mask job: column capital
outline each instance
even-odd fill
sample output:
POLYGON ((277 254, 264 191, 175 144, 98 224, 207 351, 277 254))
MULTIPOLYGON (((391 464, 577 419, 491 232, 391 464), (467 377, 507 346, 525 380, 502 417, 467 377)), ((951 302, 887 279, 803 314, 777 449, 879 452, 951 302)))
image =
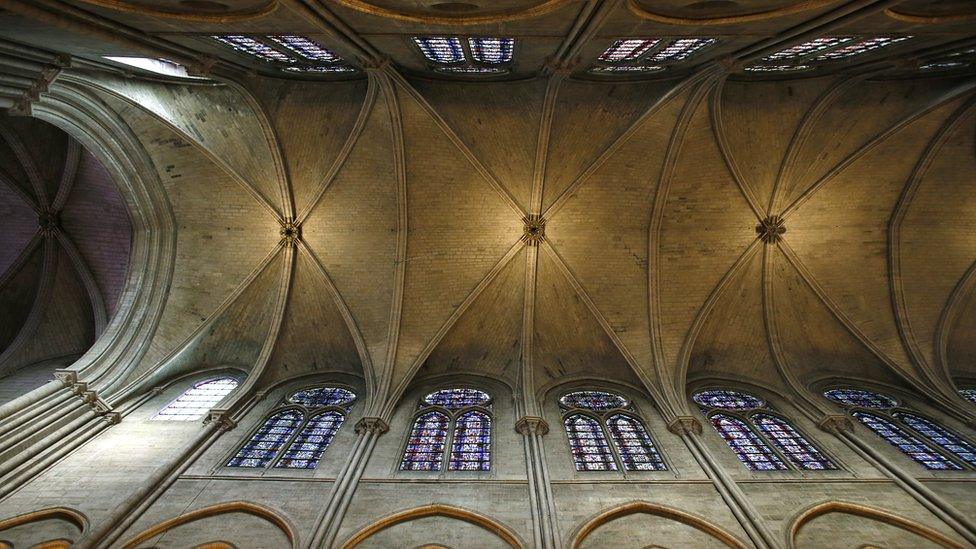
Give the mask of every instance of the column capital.
POLYGON ((355 430, 357 434, 372 433, 379 435, 389 431, 389 426, 386 421, 379 417, 371 417, 367 416, 360 419, 355 426, 355 430))
POLYGON ((211 409, 205 419, 203 424, 215 423, 221 431, 230 431, 237 427, 238 423, 232 418, 230 412, 224 409, 211 409))
POLYGON ((817 424, 819 428, 827 432, 836 434, 840 432, 851 432, 853 429, 853 424, 850 418, 847 414, 825 414, 817 424))
POLYGON ((529 434, 546 435, 549 431, 549 425, 542 417, 536 416, 524 416, 517 421, 515 425, 515 430, 524 435, 529 434))
POLYGON ((117 412, 107 412, 102 414, 102 418, 110 425, 116 425, 122 422, 122 416, 117 412))
POLYGON ((66 369, 56 369, 53 374, 56 379, 62 383, 65 387, 70 388, 76 383, 78 382, 77 371, 66 369))
POLYGON ((667 424, 668 430, 674 434, 681 435, 702 434, 702 425, 696 417, 692 416, 677 416, 667 424))

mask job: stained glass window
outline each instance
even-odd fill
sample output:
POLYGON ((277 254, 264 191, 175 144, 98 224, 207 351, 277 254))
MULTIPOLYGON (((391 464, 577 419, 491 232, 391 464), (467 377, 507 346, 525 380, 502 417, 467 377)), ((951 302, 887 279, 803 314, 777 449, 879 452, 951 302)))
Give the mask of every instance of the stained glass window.
POLYGON ((715 38, 682 38, 673 40, 665 47, 650 56, 650 60, 656 62, 672 62, 684 60, 697 51, 716 42, 715 38))
POLYGON ((790 423, 779 417, 769 414, 759 413, 754 414, 751 418, 765 436, 795 465, 800 469, 813 470, 832 470, 838 468, 814 446, 801 435, 790 423))
POLYGON ((832 389, 824 392, 824 396, 830 400, 850 406, 855 406, 865 408, 884 409, 891 408, 897 405, 897 401, 886 395, 869 391, 857 389, 832 389))
POLYGON ((976 447, 972 444, 936 423, 918 415, 904 412, 896 412, 893 416, 919 433, 923 435, 943 449, 954 454, 970 465, 976 466, 976 447))
POLYGON ((667 468, 646 430, 640 421, 630 416, 621 414, 614 414, 607 419, 607 425, 612 439, 620 455, 624 468, 629 471, 644 470, 666 470, 667 468))
POLYGON ((227 464, 231 467, 240 467, 255 468, 267 466, 290 438, 302 422, 305 414, 297 410, 289 409, 277 413, 268 418, 227 464))
POLYGON ((976 389, 961 389, 959 392, 962 396, 971 402, 976 403, 976 389))
POLYGON ((400 469, 406 471, 439 471, 442 463, 448 429, 449 418, 440 412, 432 411, 421 415, 415 421, 401 462, 400 469))
POLYGON ((606 66, 598 66, 591 69, 591 72, 602 73, 615 73, 638 72, 655 72, 664 70, 666 67, 655 65, 608 65, 606 66))
POLYGON ((617 466, 600 423, 594 418, 581 414, 574 414, 565 418, 564 422, 570 444, 571 451, 577 471, 617 471, 617 466))
POLYGON ((464 61, 464 53, 460 39, 456 37, 413 37, 414 41, 426 58, 432 62, 449 64, 450 63, 458 63, 464 61))
POLYGON ((335 411, 328 411, 310 419, 291 443, 275 465, 276 468, 287 468, 314 469, 322 455, 329 446, 343 422, 344 418, 343 414, 335 411))
POLYGON ((899 37, 875 37, 859 39, 855 42, 829 51, 816 57, 817 60, 833 60, 853 57, 859 55, 911 39, 913 36, 903 36, 899 37))
POLYGON ((454 410, 472 406, 488 406, 490 402, 490 397, 487 393, 475 389, 457 388, 436 391, 427 395, 423 398, 422 405, 439 406, 449 409, 454 410))
POLYGON ((313 61, 332 62, 337 62, 341 60, 336 54, 314 41, 302 36, 292 35, 273 35, 268 37, 269 39, 306 59, 313 61))
POLYGON ((630 407, 629 401, 621 396, 601 391, 576 391, 565 395, 559 399, 559 403, 566 409, 578 408, 591 410, 599 412, 603 412, 615 409, 626 409, 630 407))
POLYGON ((930 470, 960 470, 962 467, 933 451, 919 439, 893 423, 877 415, 863 412, 855 412, 851 414, 876 434, 914 460, 930 470))
POLYGON ((352 403, 356 398, 354 393, 345 389, 332 387, 321 387, 302 390, 292 394, 288 398, 288 402, 295 404, 299 404, 310 408, 326 406, 346 406, 352 403))
POLYGON ((468 411, 459 416, 456 422, 453 439, 449 466, 449 470, 474 471, 490 471, 491 421, 489 416, 479 411, 468 411))
POLYGON ((719 413, 711 415, 710 420, 713 425, 742 463, 752 470, 766 471, 773 470, 783 470, 787 468, 780 458, 751 430, 745 422, 735 417, 719 413))
POLYGON ((855 38, 847 36, 848 37, 822 37, 798 44, 776 52, 763 58, 765 60, 775 60, 794 59, 831 48, 851 41, 855 38))
POLYGON ((631 61, 637 59, 651 48, 658 44, 661 40, 654 38, 648 39, 627 39, 617 40, 599 56, 599 60, 607 62, 612 62, 631 61))
POLYGON ((693 395, 692 400, 707 409, 718 408, 733 410, 744 410, 760 408, 765 405, 764 401, 746 393, 736 391, 719 389, 701 391, 693 395))
POLYGON ((267 61, 286 63, 292 63, 295 61, 282 52, 275 49, 251 37, 240 35, 228 34, 230 35, 212 35, 211 38, 226 45, 238 51, 258 58, 267 61))
POLYGON ((238 386, 238 380, 231 378, 219 378, 197 383, 156 413, 151 419, 155 420, 178 421, 194 421, 200 419, 205 415, 226 396, 238 386))
POLYGON ((495 64, 512 62, 514 46, 514 38, 509 38, 472 37, 468 39, 470 50, 474 60, 482 63, 495 64))

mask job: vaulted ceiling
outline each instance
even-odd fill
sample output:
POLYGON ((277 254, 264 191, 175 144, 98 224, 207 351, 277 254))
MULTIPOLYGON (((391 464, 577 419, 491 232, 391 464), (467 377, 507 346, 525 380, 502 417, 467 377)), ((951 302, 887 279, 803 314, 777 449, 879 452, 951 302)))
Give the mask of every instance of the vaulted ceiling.
MULTIPOLYGON (((908 63, 878 57, 790 77, 743 74, 748 51, 806 21, 833 20, 873 3, 811 2, 497 2, 483 9, 478 4, 340 0, 326 7, 318 2, 241 2, 236 13, 210 3, 79 0, 70 4, 178 49, 219 56, 211 80, 181 81, 121 73, 94 62, 120 48, 95 32, 62 48, 93 63, 76 65, 62 74, 93 92, 131 128, 156 168, 177 222, 175 269, 150 347, 128 375, 156 382, 203 368, 230 365, 252 372, 261 386, 306 373, 340 372, 364 377, 375 413, 387 413, 407 385, 419 377, 443 374, 489 375, 506 381, 526 396, 568 379, 598 378, 644 386, 668 414, 684 412, 686 385, 699 379, 736 379, 791 392, 831 377, 859 378, 911 388, 971 415, 954 391, 955 380, 976 377, 976 82, 971 71, 906 74, 908 63), (294 77, 255 67, 193 33, 232 32, 265 34, 282 32, 310 34, 360 68, 354 75, 294 77), (606 78, 588 74, 589 63, 617 37, 684 35, 723 37, 707 57, 660 74, 606 78), (435 76, 407 40, 415 34, 516 36, 516 64, 504 77, 435 76)), ((914 1, 884 4, 833 31, 850 33, 913 33, 912 59, 944 53, 972 36, 960 9, 914 1)), ((68 23, 43 17, 15 7, 21 28, 2 27, 13 40, 68 23)))

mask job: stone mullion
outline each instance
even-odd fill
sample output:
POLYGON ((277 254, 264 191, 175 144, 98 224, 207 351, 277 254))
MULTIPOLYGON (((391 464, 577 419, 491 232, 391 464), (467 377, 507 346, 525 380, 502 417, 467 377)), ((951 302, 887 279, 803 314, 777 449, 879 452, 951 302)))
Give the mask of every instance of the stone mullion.
POLYGON ((716 463, 701 441, 702 427, 697 418, 690 416, 682 416, 674 419, 668 425, 668 430, 680 437, 688 448, 699 465, 710 479, 730 510, 750 539, 759 548, 777 548, 783 546, 760 518, 759 514, 736 483, 724 470, 720 464, 716 463))

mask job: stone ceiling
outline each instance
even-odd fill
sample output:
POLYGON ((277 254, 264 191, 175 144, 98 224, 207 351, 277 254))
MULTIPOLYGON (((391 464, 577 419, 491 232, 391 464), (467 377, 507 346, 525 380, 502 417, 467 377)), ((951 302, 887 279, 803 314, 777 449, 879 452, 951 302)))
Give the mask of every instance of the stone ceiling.
MULTIPOLYGON (((726 377, 805 396, 816 382, 838 376, 912 388, 971 417, 953 383, 976 378, 976 116, 972 73, 905 78, 886 66, 845 67, 800 78, 749 78, 727 69, 745 61, 734 52, 788 32, 801 22, 854 11, 854 3, 808 2, 802 11, 789 2, 658 3, 632 2, 500 1, 491 13, 456 6, 436 15, 426 2, 339 0, 327 14, 319 2, 241 2, 240 13, 183 12, 179 4, 120 2, 78 0, 72 4, 170 43, 206 51, 193 32, 318 32, 321 41, 367 71, 339 79, 286 78, 254 70, 239 72, 227 55, 215 65, 213 80, 184 82, 129 76, 79 63, 62 76, 96 94, 132 131, 156 168, 176 221, 175 264, 164 307, 146 353, 128 369, 129 379, 152 384, 197 370, 230 365, 250 372, 259 387, 304 374, 332 372, 360 376, 369 391, 370 413, 387 414, 411 381, 441 374, 487 375, 509 382, 527 414, 547 388, 570 379, 600 379, 645 387, 668 416, 686 413, 688 384, 726 377), (727 38, 709 61, 654 78, 585 78, 575 69, 619 36, 702 34, 703 27, 727 38), (505 79, 433 78, 405 45, 404 36, 447 31, 519 36, 521 61, 505 79)), ((923 2, 904 2, 890 9, 877 8, 833 32, 912 32, 926 37, 919 47, 958 42, 969 28, 923 2)), ((94 35, 63 49, 92 61, 119 48, 94 35)), ((16 39, 49 20, 6 33, 16 39)))

